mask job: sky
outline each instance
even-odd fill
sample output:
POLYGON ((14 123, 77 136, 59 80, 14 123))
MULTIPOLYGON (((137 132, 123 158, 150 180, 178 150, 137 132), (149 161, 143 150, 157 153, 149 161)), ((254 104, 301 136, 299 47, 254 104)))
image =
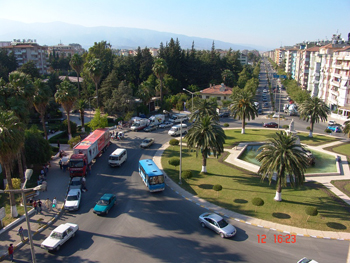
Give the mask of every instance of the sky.
POLYGON ((340 34, 343 38, 347 39, 350 32, 350 0, 295 0, 291 1, 277 0, 146 0, 64 0, 57 1, 45 0, 0 0, 0 18, 28 23, 41 22, 53 22, 58 21, 90 27, 102 26, 139 28, 206 38, 223 41, 236 44, 257 45, 272 49, 282 46, 290 46, 305 41, 330 40, 333 34, 340 34))

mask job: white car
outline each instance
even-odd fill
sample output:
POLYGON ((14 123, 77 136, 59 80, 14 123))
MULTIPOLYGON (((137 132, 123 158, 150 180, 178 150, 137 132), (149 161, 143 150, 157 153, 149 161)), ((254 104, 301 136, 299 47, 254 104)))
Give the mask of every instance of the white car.
POLYGON ((171 122, 165 122, 161 124, 160 123, 159 128, 165 128, 173 126, 173 123, 171 122))
POLYGON ((206 212, 208 213, 204 213, 199 216, 199 221, 202 227, 204 228, 206 227, 210 229, 219 234, 222 238, 226 238, 233 237, 236 233, 237 231, 235 227, 227 222, 226 220, 219 215, 214 213, 210 213, 206 212))
POLYGON ((49 251, 58 251, 63 244, 72 237, 74 237, 79 228, 77 224, 70 223, 66 223, 60 225, 54 229, 51 233, 49 237, 48 237, 41 243, 41 247, 49 251))
POLYGON ((151 146, 154 142, 155 141, 154 138, 145 138, 140 145, 141 148, 147 148, 151 146))
POLYGON ((78 210, 80 205, 81 197, 81 190, 79 189, 73 189, 69 190, 69 191, 65 201, 65 205, 64 206, 65 210, 71 211, 78 210))
POLYGON ((336 121, 332 120, 331 120, 328 122, 328 126, 332 126, 336 124, 336 121))
POLYGON ((304 257, 305 258, 300 259, 297 263, 318 263, 318 262, 312 259, 308 259, 304 257))

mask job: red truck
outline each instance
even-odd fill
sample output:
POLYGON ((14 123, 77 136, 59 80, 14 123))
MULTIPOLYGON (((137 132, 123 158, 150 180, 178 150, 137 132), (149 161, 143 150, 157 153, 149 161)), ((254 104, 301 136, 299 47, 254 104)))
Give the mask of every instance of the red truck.
POLYGON ((73 153, 70 158, 69 165, 69 171, 71 177, 84 176, 87 174, 89 165, 92 161, 94 159, 105 151, 110 144, 110 140, 111 136, 108 128, 102 129, 97 129, 73 148, 73 153))

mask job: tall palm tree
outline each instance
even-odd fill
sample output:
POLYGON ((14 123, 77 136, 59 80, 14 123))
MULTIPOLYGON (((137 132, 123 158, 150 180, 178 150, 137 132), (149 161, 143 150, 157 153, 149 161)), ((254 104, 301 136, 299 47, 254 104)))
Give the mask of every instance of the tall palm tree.
POLYGON ((33 103, 36 110, 40 115, 41 120, 43 127, 43 129, 46 140, 48 140, 47 132, 45 122, 45 118, 46 108, 49 103, 50 99, 52 95, 50 87, 40 79, 36 79, 33 83, 35 88, 35 95, 34 93, 33 103))
POLYGON ((77 102, 77 109, 79 110, 81 122, 82 131, 85 131, 84 121, 84 117, 85 109, 87 106, 86 100, 82 99, 79 99, 77 102))
POLYGON ((55 94, 55 99, 57 103, 61 104, 65 111, 67 116, 68 134, 69 139, 72 139, 70 123, 70 111, 73 109, 75 101, 77 100, 78 94, 77 88, 72 84, 68 81, 66 80, 61 83, 61 84, 57 86, 57 91, 55 94))
POLYGON ((262 180, 268 177, 270 184, 276 172, 277 178, 277 185, 276 194, 274 198, 275 201, 280 201, 282 200, 281 196, 282 186, 285 187, 287 183, 287 176, 289 175, 290 182, 292 186, 302 185, 305 179, 304 173, 308 164, 308 158, 302 145, 296 143, 298 138, 290 134, 290 135, 283 131, 276 133, 275 137, 268 140, 268 143, 260 147, 261 152, 257 155, 256 159, 261 163, 258 173, 262 176, 262 180))
POLYGON ((98 85, 101 79, 103 72, 103 65, 100 59, 94 58, 89 61, 88 62, 86 66, 90 76, 92 79, 95 85, 96 91, 97 108, 99 108, 98 86, 98 85))
POLYGON ((310 128, 309 137, 313 137, 313 133, 314 123, 317 122, 317 123, 321 121, 327 121, 327 115, 330 114, 330 110, 328 106, 326 105, 324 101, 317 97, 313 97, 307 100, 306 100, 300 105, 299 109, 300 113, 300 116, 303 120, 310 121, 310 128))
POLYGON ((197 149, 197 153, 200 149, 203 160, 201 172, 207 173, 206 164, 207 158, 212 152, 214 156, 220 155, 224 150, 223 146, 225 142, 226 136, 223 130, 213 116, 206 115, 208 116, 203 116, 200 120, 196 121, 193 125, 189 130, 185 137, 187 139, 187 143, 188 147, 197 149))
POLYGON ((140 98, 142 98, 142 102, 143 102, 145 106, 149 105, 153 96, 155 95, 155 90, 151 83, 147 81, 145 81, 141 83, 137 91, 137 96, 140 98))
POLYGON ((152 68, 153 71, 156 76, 159 80, 160 84, 160 94, 161 106, 163 102, 163 83, 164 77, 166 74, 168 70, 168 67, 165 60, 161 58, 157 58, 152 68))
POLYGON ((208 116, 213 116, 213 118, 215 121, 219 121, 219 117, 216 111, 217 104, 212 101, 204 99, 200 99, 202 100, 198 100, 194 107, 193 111, 190 117, 190 121, 197 120, 195 121, 199 120, 204 117, 210 115, 208 116))
MULTIPOLYGON (((24 144, 24 129, 23 125, 15 115, 12 111, 0 111, 0 162, 5 170, 9 190, 13 189, 11 172, 12 170, 12 165, 13 161, 17 156, 24 144)), ((11 216, 15 218, 18 214, 15 201, 14 194, 10 192, 10 198, 11 216)))
POLYGON ((253 119, 253 121, 257 115, 258 117, 258 113, 256 108, 254 104, 255 101, 254 96, 251 92, 243 90, 241 90, 234 95, 236 96, 232 96, 232 103, 231 110, 233 114, 233 117, 242 120, 242 129, 241 133, 245 135, 245 119, 247 118, 248 120, 253 119))
POLYGON ((80 74, 83 69, 84 61, 82 57, 78 54, 74 54, 71 59, 69 63, 72 69, 77 73, 78 83, 78 97, 80 97, 80 81, 79 83, 80 74))
MULTIPOLYGON (((343 130, 343 133, 348 135, 348 138, 350 138, 350 120, 349 121, 345 121, 344 124, 345 126, 343 130)), ((348 119, 350 119, 350 117, 349 115, 348 119)))

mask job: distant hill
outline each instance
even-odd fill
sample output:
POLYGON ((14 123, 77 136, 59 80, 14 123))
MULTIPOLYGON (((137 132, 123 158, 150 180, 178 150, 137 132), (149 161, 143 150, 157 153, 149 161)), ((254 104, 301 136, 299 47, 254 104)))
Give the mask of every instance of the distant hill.
POLYGON ((166 32, 160 32, 153 30, 119 27, 86 27, 78 25, 74 25, 61 22, 41 23, 25 23, 4 19, 0 19, 0 33, 0 41, 11 41, 14 39, 36 39, 38 44, 43 45, 56 45, 60 43, 66 44, 73 43, 77 43, 83 46, 86 50, 95 43, 104 40, 110 43, 113 48, 124 49, 134 49, 140 46, 141 48, 148 47, 158 48, 161 42, 165 45, 171 38, 179 40, 180 44, 183 49, 191 48, 193 41, 196 49, 200 50, 203 49, 210 50, 214 41, 216 49, 224 49, 242 50, 246 49, 251 50, 256 49, 261 50, 266 48, 255 46, 249 46, 234 44, 212 39, 194 37, 166 32))

